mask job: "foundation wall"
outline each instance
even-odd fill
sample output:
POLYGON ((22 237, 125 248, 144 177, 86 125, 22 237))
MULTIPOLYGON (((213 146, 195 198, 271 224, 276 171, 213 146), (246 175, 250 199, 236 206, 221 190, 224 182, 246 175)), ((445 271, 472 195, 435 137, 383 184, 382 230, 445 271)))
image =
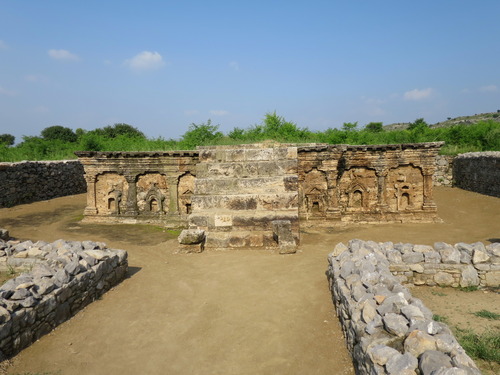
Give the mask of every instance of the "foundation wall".
POLYGON ((327 273, 334 304, 345 335, 347 346, 351 353, 357 374, 454 373, 481 374, 475 364, 459 344, 449 328, 443 323, 434 321, 432 312, 417 298, 413 297, 410 292, 401 282, 434 285, 487 285, 490 281, 498 285, 498 268, 498 264, 500 245, 458 244, 453 246, 437 242, 434 247, 407 244, 378 243, 371 241, 351 240, 347 246, 341 243, 337 245, 333 253, 329 255, 329 266, 327 273), (425 275, 428 270, 432 275, 421 280, 415 273, 425 275), (482 270, 481 265, 488 265, 490 271, 482 270), (496 274, 488 282, 488 274, 496 274), (480 271, 484 273, 485 278, 481 277, 480 271))
POLYGON ((455 186, 463 189, 497 197, 500 197, 500 151, 493 152, 475 152, 458 155, 454 160, 453 171, 453 178, 455 182, 455 186))
POLYGON ((5 268, 23 269, 27 272, 3 284, 0 288, 0 361, 13 356, 73 316, 80 310, 117 284, 127 275, 127 253, 122 250, 114 250, 106 249, 105 245, 89 241, 73 242, 59 240, 53 243, 38 242, 0 241, 0 267, 5 268))
POLYGON ((86 181, 83 177, 83 167, 80 161, 74 160, 72 161, 47 161, 31 162, 27 161, 16 163, 0 163, 0 207, 10 207, 19 204, 29 203, 42 200, 46 200, 68 195, 84 193, 87 187, 86 181))

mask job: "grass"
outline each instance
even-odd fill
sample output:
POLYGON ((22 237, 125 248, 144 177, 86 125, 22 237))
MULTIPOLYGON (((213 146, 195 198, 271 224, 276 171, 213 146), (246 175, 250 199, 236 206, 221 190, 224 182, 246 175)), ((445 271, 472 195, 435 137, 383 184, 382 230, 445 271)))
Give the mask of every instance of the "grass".
POLYGON ((434 314, 432 318, 434 319, 432 320, 443 323, 448 323, 448 319, 447 317, 436 314, 434 314))
POLYGON ((476 333, 471 330, 465 330, 456 328, 455 332, 457 339, 461 345, 472 358, 477 359, 481 359, 487 361, 494 362, 498 364, 500 363, 500 332, 496 331, 488 331, 481 334, 476 333))
POLYGON ((465 292, 473 292, 479 290, 479 287, 477 286, 469 286, 465 287, 458 287, 459 290, 465 292))
POLYGON ((447 296, 447 294, 442 292, 434 291, 432 291, 431 294, 439 296, 447 296))
POLYGON ((492 320, 500 320, 500 314, 499 314, 492 312, 483 309, 474 313, 473 314, 478 317, 484 318, 492 320))

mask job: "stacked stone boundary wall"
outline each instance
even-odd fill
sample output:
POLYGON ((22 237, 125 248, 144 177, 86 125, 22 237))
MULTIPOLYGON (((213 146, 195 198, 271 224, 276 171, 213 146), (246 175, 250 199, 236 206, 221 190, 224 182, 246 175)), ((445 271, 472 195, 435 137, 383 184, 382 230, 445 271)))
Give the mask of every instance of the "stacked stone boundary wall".
POLYGON ((19 204, 29 203, 64 196, 83 193, 86 192, 87 186, 84 176, 84 170, 80 161, 76 160, 67 160, 65 161, 26 161, 15 163, 0 163, 0 208, 5 207, 10 207, 19 204))
POLYGON ((458 155, 454 160, 453 174, 453 178, 455 182, 455 186, 463 189, 497 197, 500 197, 500 151, 493 151, 489 152, 473 152, 458 155))
POLYGON ((327 274, 332 296, 357 373, 362 374, 421 374, 425 375, 464 374, 481 374, 474 362, 459 344, 446 324, 434 321, 432 312, 402 284, 466 286, 476 285, 485 286, 498 286, 500 273, 500 243, 495 243, 485 246, 481 243, 469 244, 460 243, 453 246, 440 242, 431 246, 407 244, 379 243, 371 241, 351 240, 347 246, 340 242, 328 257, 329 263, 327 274))
POLYGON ((453 166, 454 156, 446 155, 436 155, 436 169, 433 176, 433 182, 434 186, 444 186, 451 187, 453 184, 453 166))
POLYGON ((121 281, 127 274, 128 264, 126 251, 107 249, 105 244, 90 241, 76 242, 59 240, 52 243, 24 241, 0 241, 0 268, 4 270, 24 269, 28 271, 4 283, 0 288, 0 361, 10 358, 53 329, 76 314, 80 310, 92 302, 121 281))

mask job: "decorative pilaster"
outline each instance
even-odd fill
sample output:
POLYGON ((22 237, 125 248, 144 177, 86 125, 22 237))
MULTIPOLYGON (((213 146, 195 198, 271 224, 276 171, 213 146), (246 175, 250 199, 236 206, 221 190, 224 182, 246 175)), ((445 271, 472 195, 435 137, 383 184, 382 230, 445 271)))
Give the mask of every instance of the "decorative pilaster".
POLYGON ((176 176, 168 176, 167 179, 169 195, 169 213, 172 214, 179 214, 178 199, 178 184, 179 178, 176 176))
POLYGON ((86 174, 85 175, 84 177, 87 184, 87 205, 85 209, 84 210, 84 215, 96 215, 97 213, 96 200, 96 175, 86 174))
POLYGON ((388 173, 387 169, 378 169, 376 170, 377 182, 377 206, 380 212, 381 211, 385 211, 389 208, 386 202, 386 177, 388 173))
POLYGON ((336 171, 329 171, 327 174, 327 207, 326 211, 328 216, 340 216, 340 212, 339 207, 337 195, 337 186, 336 171))
POLYGON ((436 211, 437 207, 433 199, 433 169, 431 174, 429 170, 425 170, 421 173, 423 173, 423 210, 436 211))
POLYGON ((135 175, 125 175, 125 178, 127 182, 128 186, 128 188, 126 206, 125 214, 128 215, 136 215, 138 214, 137 209, 137 194, 136 177, 138 177, 134 174, 135 175))

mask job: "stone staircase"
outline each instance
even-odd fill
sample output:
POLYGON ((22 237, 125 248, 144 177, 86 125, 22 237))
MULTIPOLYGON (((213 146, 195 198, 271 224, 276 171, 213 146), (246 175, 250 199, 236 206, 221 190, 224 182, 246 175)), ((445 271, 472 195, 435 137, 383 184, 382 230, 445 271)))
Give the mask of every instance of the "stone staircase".
POLYGON ((225 146, 213 146, 199 147, 199 163, 197 167, 195 189, 192 198, 192 212, 189 218, 189 229, 203 229, 205 233, 205 248, 279 248, 281 253, 295 252, 299 239, 297 148, 278 144, 257 144, 251 145, 225 146))

